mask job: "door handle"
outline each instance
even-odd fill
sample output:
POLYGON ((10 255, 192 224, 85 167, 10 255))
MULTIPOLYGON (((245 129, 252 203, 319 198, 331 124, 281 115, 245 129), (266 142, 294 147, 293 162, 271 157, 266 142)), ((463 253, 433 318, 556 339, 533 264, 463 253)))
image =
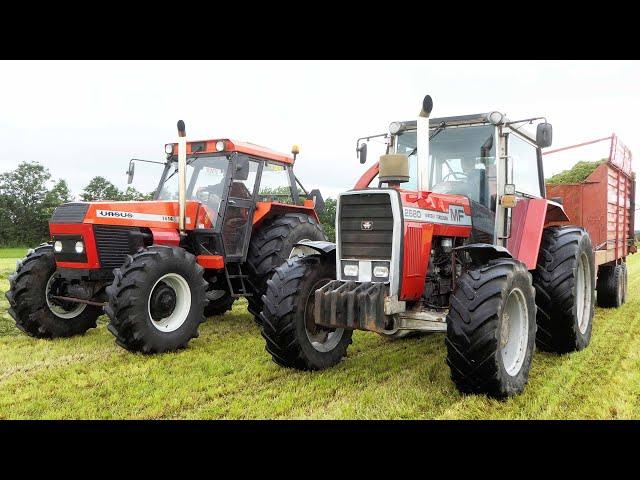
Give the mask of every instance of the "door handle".
POLYGON ((236 204, 237 203, 233 200, 228 200, 228 204, 232 206, 235 206, 236 204))

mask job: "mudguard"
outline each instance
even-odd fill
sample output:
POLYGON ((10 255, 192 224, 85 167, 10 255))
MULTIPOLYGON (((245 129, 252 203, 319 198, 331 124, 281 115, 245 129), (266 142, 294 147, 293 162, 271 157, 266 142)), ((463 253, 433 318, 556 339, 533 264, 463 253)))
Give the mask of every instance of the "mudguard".
POLYGON ((512 255, 507 248, 491 244, 481 243, 475 243, 457 247, 453 249, 456 252, 468 252, 471 257, 472 262, 477 265, 481 265, 486 264, 489 260, 497 258, 512 258, 512 255))
POLYGON ((317 255, 331 257, 335 260, 336 244, 328 241, 318 241, 304 240, 297 243, 293 248, 289 256, 289 258, 300 256, 317 255))

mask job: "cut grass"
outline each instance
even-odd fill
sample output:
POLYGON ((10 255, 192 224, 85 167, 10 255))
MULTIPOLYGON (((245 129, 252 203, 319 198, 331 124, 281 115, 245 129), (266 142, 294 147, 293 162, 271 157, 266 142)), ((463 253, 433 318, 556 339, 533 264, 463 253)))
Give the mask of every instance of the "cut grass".
POLYGON ((356 332, 346 359, 335 368, 320 372, 301 372, 277 367, 264 350, 264 342, 246 309, 246 302, 237 302, 232 312, 222 317, 213 317, 201 326, 200 335, 184 351, 154 356, 132 354, 116 346, 103 316, 97 328, 80 337, 48 341, 30 338, 18 332, 8 314, 4 292, 8 287, 7 275, 15 268, 15 259, 0 259, 0 418, 213 418, 302 418, 411 419, 415 418, 460 419, 581 419, 640 418, 640 255, 629 261, 629 301, 620 309, 596 309, 591 345, 583 351, 563 356, 536 352, 528 384, 523 395, 504 401, 496 401, 483 396, 462 396, 449 379, 443 335, 439 334, 393 342, 367 332, 356 332))

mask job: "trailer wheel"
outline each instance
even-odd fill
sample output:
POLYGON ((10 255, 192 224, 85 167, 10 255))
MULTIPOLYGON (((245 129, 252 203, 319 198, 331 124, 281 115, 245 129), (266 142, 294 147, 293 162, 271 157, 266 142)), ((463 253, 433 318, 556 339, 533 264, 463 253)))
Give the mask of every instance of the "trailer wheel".
POLYGON ((262 297, 267 289, 267 281, 272 275, 276 268, 283 264, 288 258, 291 251, 296 243, 302 240, 326 240, 323 230, 315 219, 306 214, 298 213, 287 213, 267 220, 252 236, 246 261, 252 296, 247 297, 249 312, 253 315, 256 322, 260 324, 260 313, 262 309, 262 297))
POLYGON ((52 244, 44 244, 31 251, 19 262, 16 271, 9 277, 10 289, 5 295, 10 305, 8 313, 14 318, 17 328, 31 336, 39 338, 49 338, 68 337, 84 333, 89 329, 96 327, 96 321, 103 308, 91 305, 60 301, 50 297, 59 284, 60 279, 56 274, 56 266, 52 244))
POLYGON ((315 324, 314 319, 315 291, 335 278, 335 263, 319 256, 312 255, 290 259, 276 269, 274 275, 267 282, 267 291, 263 298, 263 309, 261 313, 262 326, 261 332, 266 342, 266 349, 271 355, 275 363, 287 367, 303 370, 318 370, 328 368, 339 363, 346 353, 347 347, 351 344, 352 330, 323 328, 315 324))
POLYGON ((590 341, 594 308, 595 281, 594 276, 594 257, 589 236, 585 230, 579 227, 568 226, 564 227, 550 227, 544 230, 536 268, 533 275, 538 311, 537 320, 538 324, 537 345, 541 350, 559 353, 564 353, 580 350, 586 347, 590 341))
POLYGON ((447 318, 447 362, 450 368, 451 378, 462 393, 479 393, 501 398, 517 394, 523 390, 527 382, 535 344, 536 320, 535 294, 530 273, 521 262, 508 258, 492 259, 484 266, 466 271, 460 278, 451 299, 451 305, 447 318))
POLYGON ((155 245, 126 258, 124 266, 114 269, 114 282, 106 289, 108 304, 105 310, 110 319, 108 329, 116 338, 117 344, 130 351, 140 351, 144 353, 159 353, 185 348, 190 340, 198 336, 198 327, 204 320, 203 312, 207 301, 205 294, 207 283, 203 278, 203 268, 196 263, 196 257, 181 248, 155 245))
POLYGON ((628 294, 628 275, 627 264, 622 262, 621 266, 623 273, 622 280, 623 278, 623 287, 622 304, 626 303, 627 298, 628 294))
POLYGON ((220 290, 218 296, 214 296, 214 299, 208 299, 207 305, 204 309, 204 314, 206 318, 222 315, 228 311, 231 310, 236 299, 227 291, 220 290))
POLYGON ((625 297, 625 270, 621 263, 620 265, 603 265, 599 267, 596 290, 597 290, 597 306, 607 308, 618 308, 624 303, 625 297))

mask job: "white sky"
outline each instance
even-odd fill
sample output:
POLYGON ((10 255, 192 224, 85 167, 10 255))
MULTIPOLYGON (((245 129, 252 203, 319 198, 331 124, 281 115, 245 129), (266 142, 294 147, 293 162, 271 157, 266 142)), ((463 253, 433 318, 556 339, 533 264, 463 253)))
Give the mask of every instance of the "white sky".
MULTIPOLYGON (((14 169, 20 161, 37 161, 47 166, 55 178, 65 178, 76 196, 94 175, 103 175, 121 188, 127 187, 125 173, 130 157, 164 161, 164 144, 175 140, 177 119, 184 119, 189 139, 228 137, 249 141, 287 152, 295 142, 302 146, 295 171, 307 189, 319 187, 326 198, 352 186, 376 158, 376 149, 371 144, 367 165, 359 165, 355 153, 356 138, 386 131, 391 121, 412 119, 417 115, 424 95, 428 92, 434 99, 433 117, 500 110, 513 119, 545 115, 554 128, 554 148, 616 133, 635 155, 634 171, 640 161, 640 142, 637 118, 640 110, 640 61, 69 61, 1 61, 0 72, 0 171, 14 169)), ((144 191, 155 189, 161 166, 138 164, 133 186, 144 191)), ((545 166, 547 176, 570 166, 573 159, 549 159, 545 166)), ((597 151, 591 159, 603 157, 597 151)))

